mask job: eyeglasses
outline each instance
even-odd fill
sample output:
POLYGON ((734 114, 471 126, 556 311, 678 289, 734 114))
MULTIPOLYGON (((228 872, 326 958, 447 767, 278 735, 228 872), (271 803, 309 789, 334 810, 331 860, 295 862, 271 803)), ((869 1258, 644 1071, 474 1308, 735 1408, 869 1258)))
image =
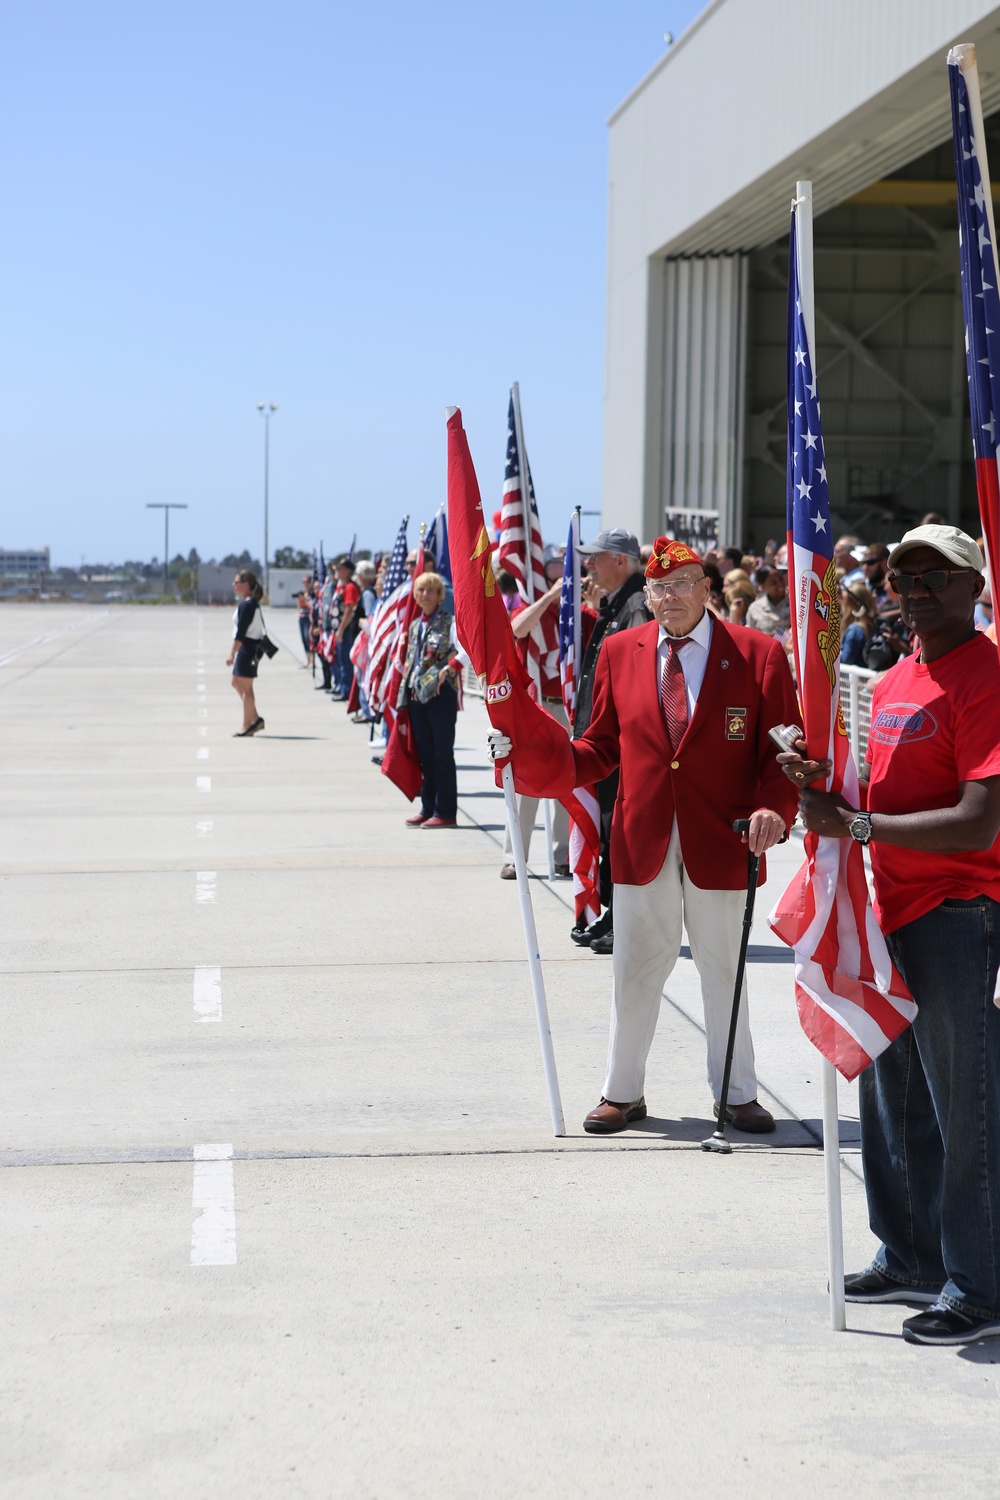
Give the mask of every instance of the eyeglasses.
POLYGON ((696 585, 703 581, 703 577, 694 579, 683 579, 672 582, 665 580, 646 580, 646 588, 650 596, 655 599, 660 599, 670 596, 684 599, 689 597, 696 585))
POLYGON ((889 573, 888 578, 891 585, 898 594, 905 596, 910 594, 917 583, 929 592, 941 592, 947 587, 952 576, 973 571, 968 568, 931 570, 921 574, 889 573))

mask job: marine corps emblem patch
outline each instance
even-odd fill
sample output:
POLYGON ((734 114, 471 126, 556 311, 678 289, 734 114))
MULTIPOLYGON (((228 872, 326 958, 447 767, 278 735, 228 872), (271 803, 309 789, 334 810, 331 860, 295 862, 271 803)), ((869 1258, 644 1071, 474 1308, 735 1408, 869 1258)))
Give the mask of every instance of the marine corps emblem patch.
POLYGON ((745 741, 747 711, 746 707, 726 707, 726 741, 745 741))

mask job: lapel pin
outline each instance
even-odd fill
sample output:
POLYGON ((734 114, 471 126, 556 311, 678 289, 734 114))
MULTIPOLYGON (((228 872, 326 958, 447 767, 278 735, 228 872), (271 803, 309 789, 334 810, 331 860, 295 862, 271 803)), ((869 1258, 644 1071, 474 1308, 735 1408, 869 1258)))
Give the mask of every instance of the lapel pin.
POLYGON ((728 669, 729 663, 727 659, 720 659, 720 667, 723 669, 728 669))

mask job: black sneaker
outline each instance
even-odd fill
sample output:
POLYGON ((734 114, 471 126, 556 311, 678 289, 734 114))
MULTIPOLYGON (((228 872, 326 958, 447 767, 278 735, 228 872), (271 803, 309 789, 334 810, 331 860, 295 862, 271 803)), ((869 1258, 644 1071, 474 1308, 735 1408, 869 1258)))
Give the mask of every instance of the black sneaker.
POLYGON ((929 1310, 904 1320, 902 1330, 904 1339, 912 1343, 932 1345, 955 1345, 971 1343, 987 1337, 1000 1337, 1000 1318, 978 1318, 967 1315, 941 1302, 936 1302, 929 1310))
POLYGON ((882 1303, 899 1302, 931 1305, 937 1302, 939 1290, 922 1288, 902 1283, 887 1276, 875 1266, 863 1272, 845 1276, 845 1297, 847 1301, 859 1303, 882 1303))

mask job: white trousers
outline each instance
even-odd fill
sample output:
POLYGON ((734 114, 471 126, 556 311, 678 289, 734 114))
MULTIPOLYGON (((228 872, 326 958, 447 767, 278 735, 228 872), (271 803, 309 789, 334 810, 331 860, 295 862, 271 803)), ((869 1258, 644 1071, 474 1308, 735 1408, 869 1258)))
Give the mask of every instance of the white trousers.
MULTIPOLYGON (((707 1076, 715 1101, 720 1097, 746 899, 746 891, 704 890, 693 885, 683 868, 676 822, 661 872, 648 885, 614 885, 613 999, 607 1073, 603 1091, 604 1098, 620 1103, 634 1102, 644 1095, 645 1066, 658 1018, 662 992, 679 954, 684 926, 701 982, 707 1040, 707 1076)), ((728 1100, 734 1104, 750 1102, 758 1095, 744 978, 728 1100)))
MULTIPOLYGON (((553 806, 552 825, 553 859, 555 864, 569 864, 569 819, 565 808, 558 800, 553 806)), ((517 799, 519 819, 525 858, 528 862, 531 837, 536 821, 539 799, 519 795, 517 799)), ((544 704, 545 711, 568 730, 569 724, 565 709, 561 704, 544 704)), ((504 865, 513 864, 513 855, 509 826, 505 825, 503 852, 504 865)))

